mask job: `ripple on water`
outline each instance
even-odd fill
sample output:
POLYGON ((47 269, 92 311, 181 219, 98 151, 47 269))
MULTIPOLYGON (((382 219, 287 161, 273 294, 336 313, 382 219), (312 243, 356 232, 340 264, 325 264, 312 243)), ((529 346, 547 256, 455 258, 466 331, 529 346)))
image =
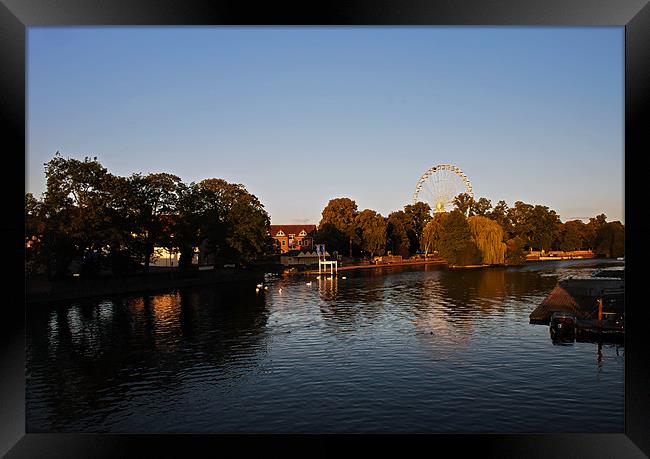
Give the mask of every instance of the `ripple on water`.
POLYGON ((268 290, 256 293, 254 286, 184 289, 171 294, 71 303, 28 311, 26 394, 28 431, 147 432, 203 432, 222 431, 303 432, 337 431, 484 432, 606 432, 623 431, 624 347, 581 342, 555 347, 549 338, 548 327, 528 324, 528 316, 562 276, 577 276, 595 269, 588 264, 555 263, 514 269, 458 271, 398 269, 379 275, 372 272, 349 273, 347 280, 313 281, 311 287, 299 278, 267 278, 268 290))

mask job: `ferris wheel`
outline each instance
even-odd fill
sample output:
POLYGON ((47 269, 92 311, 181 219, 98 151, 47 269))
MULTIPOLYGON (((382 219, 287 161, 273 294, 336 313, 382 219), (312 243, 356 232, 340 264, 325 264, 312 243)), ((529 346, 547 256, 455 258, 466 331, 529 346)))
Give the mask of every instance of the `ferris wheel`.
POLYGON ((467 193, 473 198, 474 196, 471 184, 466 176, 458 167, 448 164, 441 164, 428 169, 417 182, 413 197, 414 203, 421 201, 429 204, 434 213, 443 212, 447 211, 451 209, 453 200, 458 194, 467 193))

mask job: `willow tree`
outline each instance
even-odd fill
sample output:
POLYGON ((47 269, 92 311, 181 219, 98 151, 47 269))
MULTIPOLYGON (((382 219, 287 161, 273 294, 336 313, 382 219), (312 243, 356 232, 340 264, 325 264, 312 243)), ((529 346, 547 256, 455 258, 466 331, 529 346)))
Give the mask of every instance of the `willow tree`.
POLYGON ((501 226, 496 222, 486 217, 478 216, 470 216, 467 220, 472 236, 481 253, 483 264, 505 264, 506 245, 503 241, 504 236, 504 232, 501 226))

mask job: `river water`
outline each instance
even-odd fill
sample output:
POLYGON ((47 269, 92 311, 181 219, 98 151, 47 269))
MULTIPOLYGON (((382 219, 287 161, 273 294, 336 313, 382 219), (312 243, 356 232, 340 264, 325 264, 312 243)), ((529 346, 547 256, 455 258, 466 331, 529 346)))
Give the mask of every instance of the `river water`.
POLYGON ((623 345, 577 342, 560 345, 552 343, 547 326, 529 324, 528 316, 563 276, 589 276, 602 262, 578 260, 530 263, 518 268, 450 270, 432 266, 341 272, 338 278, 318 281, 315 277, 270 278, 260 293, 250 284, 182 289, 171 293, 78 301, 29 307, 27 311, 26 432, 624 432, 624 349, 623 345))

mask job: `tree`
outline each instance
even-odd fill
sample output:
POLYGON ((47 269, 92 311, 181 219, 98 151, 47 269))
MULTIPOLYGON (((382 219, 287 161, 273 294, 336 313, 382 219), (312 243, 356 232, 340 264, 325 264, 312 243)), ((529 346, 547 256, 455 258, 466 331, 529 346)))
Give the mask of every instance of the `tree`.
POLYGON ((560 219, 553 209, 552 211, 546 206, 537 205, 533 207, 530 217, 530 228, 529 239, 532 246, 541 250, 548 250, 552 248, 552 243, 557 237, 558 230, 560 225, 560 219))
POLYGON ((246 191, 243 185, 239 185, 242 189, 228 210, 227 219, 227 235, 226 240, 227 246, 235 256, 235 257, 248 263, 263 253, 267 240, 267 231, 270 224, 270 219, 264 207, 256 196, 246 191))
POLYGON ((143 177, 139 174, 134 174, 128 179, 129 199, 129 213, 135 226, 134 231, 142 242, 143 263, 147 272, 154 251, 154 247, 163 243, 164 235, 163 229, 165 225, 164 217, 173 214, 176 210, 176 206, 178 198, 177 193, 180 178, 174 175, 166 173, 154 173, 143 177))
POLYGON ((270 222, 268 215, 263 206, 256 196, 250 194, 242 184, 233 184, 221 179, 212 178, 203 180, 197 185, 198 193, 203 202, 200 212, 202 213, 202 223, 199 229, 199 237, 208 241, 208 246, 213 254, 245 261, 250 261, 263 252, 266 243, 267 231, 270 222))
POLYGON ((143 236, 144 231, 142 218, 143 206, 137 184, 131 177, 110 176, 110 183, 111 193, 109 206, 106 210, 110 224, 108 239, 108 256, 110 268, 113 274, 122 275, 136 271, 147 258, 146 241, 143 236))
POLYGON ((484 217, 475 215, 468 218, 467 220, 472 237, 481 253, 483 264, 505 264, 506 245, 503 241, 504 233, 500 225, 494 221, 484 217))
POLYGON ((573 221, 568 221, 562 224, 559 229, 559 248, 563 251, 570 251, 581 250, 584 244, 583 237, 586 225, 581 220, 571 220, 573 221))
POLYGON ((43 202, 35 198, 32 193, 26 193, 25 198, 25 247, 26 251, 25 255, 26 273, 32 274, 40 272, 45 268, 46 256, 43 250, 43 246, 42 241, 44 236, 45 226, 45 222, 43 212, 43 202))
POLYGON ((375 254, 383 254, 386 246, 387 226, 386 220, 378 213, 370 209, 365 209, 357 215, 357 220, 356 225, 359 230, 362 250, 370 253, 371 260, 375 254))
POLYGON ((406 229, 409 240, 409 252, 412 254, 417 252, 421 249, 420 242, 424 228, 429 220, 431 219, 431 209, 428 203, 418 202, 417 203, 404 206, 404 215, 409 219, 406 229))
POLYGON ((66 159, 58 153, 45 165, 46 187, 43 202, 44 212, 47 216, 47 225, 44 245, 48 255, 48 273, 53 276, 60 277, 66 274, 69 263, 75 259, 83 259, 84 263, 82 269, 89 275, 96 274, 98 267, 96 257, 85 257, 89 253, 100 254, 105 250, 110 241, 111 226, 110 215, 110 199, 112 176, 95 158, 86 158, 82 161, 70 158, 66 159))
POLYGON ((523 241, 526 246, 531 246, 531 236, 533 231, 532 218, 532 212, 534 207, 521 201, 516 201, 513 207, 507 210, 507 218, 510 223, 510 238, 518 237, 523 241))
POLYGON ((193 182, 188 185, 181 182, 178 184, 177 193, 178 198, 175 219, 172 225, 173 243, 178 249, 180 253, 179 262, 179 269, 186 272, 191 266, 194 250, 201 242, 202 230, 201 226, 207 212, 208 196, 206 191, 193 182))
POLYGON ((557 239, 560 222, 559 216, 552 210, 545 206, 537 205, 532 205, 517 201, 512 208, 508 209, 508 218, 511 223, 510 237, 520 237, 529 248, 536 248, 542 250, 548 250, 552 248, 553 242, 557 239))
POLYGON ((393 254, 397 254, 403 256, 408 256, 410 247, 410 243, 407 231, 410 220, 408 216, 402 211, 395 211, 388 215, 387 222, 387 232, 389 245, 393 254))
POLYGON ((448 213, 442 222, 442 228, 438 251, 442 258, 452 265, 462 265, 473 264, 479 262, 481 257, 475 242, 472 237, 470 229, 466 218, 461 211, 455 210, 448 213))
POLYGON ((508 212, 509 208, 505 201, 500 200, 494 207, 486 216, 491 219, 497 222, 503 229, 506 235, 511 233, 511 223, 508 217, 508 212))
POLYGON ((446 214, 444 213, 436 213, 427 223, 422 233, 422 236, 420 242, 420 246, 425 253, 427 255, 438 250, 438 246, 441 235, 442 227, 441 222, 446 214))
MULTIPOLYGON (((349 243, 349 252, 351 258, 352 256, 352 244, 360 242, 356 230, 356 217, 358 214, 356 202, 348 198, 336 198, 329 201, 329 202, 322 212, 322 218, 319 225, 331 224, 340 232, 345 235, 349 243)), ((342 247, 337 247, 337 249, 342 249, 342 247)))
POLYGON ((325 223, 319 225, 315 235, 314 240, 317 244, 325 244, 325 250, 329 252, 338 251, 342 248, 346 248, 347 242, 347 236, 341 232, 331 223, 325 223))
POLYGON ((605 214, 601 214, 589 219, 589 223, 586 224, 585 231, 584 239, 586 244, 589 249, 595 249, 596 243, 596 235, 600 228, 606 224, 606 218, 607 218, 605 214))
POLYGON ((466 193, 461 193, 454 198, 452 202, 456 210, 457 210, 462 214, 466 216, 474 204, 474 200, 470 194, 466 193))
POLYGON ((470 216, 488 216, 492 207, 491 201, 486 198, 482 197, 477 201, 472 201, 470 207, 469 212, 470 216))
POLYGON ((518 236, 506 241, 506 256, 505 261, 506 265, 519 265, 526 261, 525 247, 525 243, 523 239, 518 236))
POLYGON ((608 257, 619 257, 624 256, 624 227, 619 220, 603 224, 598 230, 595 239, 595 251, 597 254, 604 255, 608 257))

